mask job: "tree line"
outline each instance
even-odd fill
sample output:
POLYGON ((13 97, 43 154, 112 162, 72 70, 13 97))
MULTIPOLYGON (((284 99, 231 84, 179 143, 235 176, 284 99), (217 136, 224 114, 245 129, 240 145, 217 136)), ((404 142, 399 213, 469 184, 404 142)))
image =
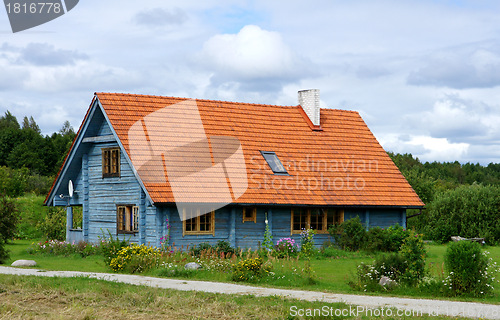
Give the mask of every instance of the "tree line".
POLYGON ((440 242, 448 242, 451 236, 460 236, 470 238, 484 238, 487 244, 500 243, 500 163, 491 163, 485 166, 479 164, 452 162, 423 162, 409 154, 396 154, 389 152, 389 155, 421 199, 426 205, 422 213, 410 209, 407 216, 418 215, 407 220, 409 226, 424 234, 426 238, 440 242))
POLYGON ((63 162, 66 155, 76 134, 67 120, 60 130, 50 135, 43 136, 39 127, 32 117, 24 117, 21 125, 13 114, 8 111, 0 119, 0 192, 11 197, 19 196, 27 192, 41 194, 47 193, 54 178, 63 162))

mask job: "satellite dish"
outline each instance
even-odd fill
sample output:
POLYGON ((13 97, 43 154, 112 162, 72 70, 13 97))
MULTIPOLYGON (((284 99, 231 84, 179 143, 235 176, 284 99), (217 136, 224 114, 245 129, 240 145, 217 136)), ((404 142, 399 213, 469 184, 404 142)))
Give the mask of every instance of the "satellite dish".
POLYGON ((72 180, 69 180, 68 185, 69 197, 73 197, 74 190, 72 180))

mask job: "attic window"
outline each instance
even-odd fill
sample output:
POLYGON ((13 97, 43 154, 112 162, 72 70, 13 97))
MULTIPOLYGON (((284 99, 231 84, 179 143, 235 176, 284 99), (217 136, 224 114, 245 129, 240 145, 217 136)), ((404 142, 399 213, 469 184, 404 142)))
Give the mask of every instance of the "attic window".
POLYGON ((116 177, 120 177, 120 148, 102 148, 102 178, 116 177))
POLYGON ((288 173, 283 165, 277 156, 275 152, 273 152, 261 151, 261 153, 271 169, 275 174, 281 174, 288 175, 288 173))

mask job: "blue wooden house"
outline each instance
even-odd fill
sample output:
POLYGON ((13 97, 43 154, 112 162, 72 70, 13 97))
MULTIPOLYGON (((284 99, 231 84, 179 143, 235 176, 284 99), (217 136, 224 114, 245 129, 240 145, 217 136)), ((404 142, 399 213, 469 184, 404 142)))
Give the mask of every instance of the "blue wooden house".
POLYGON ((67 206, 67 241, 95 241, 108 233, 138 243, 159 246, 164 236, 169 233, 169 244, 178 247, 207 242, 214 244, 219 240, 228 240, 233 247, 256 248, 262 243, 267 222, 275 242, 284 237, 298 238, 303 229, 311 228, 317 231, 315 238, 317 245, 328 239, 328 225, 358 216, 367 228, 375 226, 406 225, 406 209, 420 208, 424 205, 372 134, 357 112, 331 109, 319 109, 319 90, 299 91, 298 106, 280 106, 114 93, 96 93, 70 150, 45 202, 49 206, 67 206), (72 213, 75 206, 82 206, 83 222, 81 229, 72 229, 72 213))

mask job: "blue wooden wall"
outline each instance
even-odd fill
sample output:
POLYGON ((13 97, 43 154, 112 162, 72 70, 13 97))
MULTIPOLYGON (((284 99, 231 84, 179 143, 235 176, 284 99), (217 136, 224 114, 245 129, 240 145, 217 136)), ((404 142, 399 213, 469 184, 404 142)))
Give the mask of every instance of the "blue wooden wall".
MULTIPOLYGON (((211 244, 215 244, 220 240, 229 240, 229 218, 231 214, 231 207, 226 206, 215 211, 215 230, 214 235, 187 235, 183 236, 183 224, 181 220, 176 207, 174 206, 167 207, 161 208, 162 216, 166 218, 167 211, 169 215, 170 233, 170 245, 175 245, 175 247, 185 249, 189 246, 192 246, 198 243, 207 242, 211 244)), ((165 227, 162 231, 163 233, 160 237, 166 233, 165 227)))
MULTIPOLYGON (((205 242, 213 244, 220 240, 225 240, 230 242, 235 247, 256 249, 264 241, 265 221, 265 214, 267 211, 268 221, 270 225, 274 244, 281 238, 293 238, 298 245, 300 242, 300 234, 291 234, 291 209, 284 207, 259 207, 257 210, 257 216, 256 223, 252 222, 242 222, 243 211, 241 207, 237 207, 227 206, 216 211, 215 214, 215 235, 182 235, 182 222, 175 206, 158 208, 160 213, 157 218, 157 225, 159 237, 166 234, 167 230, 164 223, 167 216, 169 217, 170 231, 170 244, 180 249, 185 249, 198 243, 205 242), (232 224, 230 220, 232 216, 231 211, 234 210, 234 217, 235 221, 234 225, 235 239, 231 239, 231 228, 232 224)), ((346 208, 344 212, 345 220, 359 216, 363 224, 369 223, 368 227, 380 226, 384 228, 397 224, 405 226, 405 211, 401 209, 366 209, 346 208)), ((326 241, 331 241, 329 234, 318 234, 314 237, 316 246, 320 246, 326 241)), ((159 245, 159 239, 156 244, 159 245)), ((155 243, 151 240, 151 244, 155 243)))
MULTIPOLYGON (((88 206, 88 233, 86 240, 96 243, 103 234, 107 236, 108 229, 113 236, 117 236, 116 232, 117 228, 116 205, 120 204, 141 206, 141 188, 132 170, 127 161, 123 152, 120 153, 121 157, 120 177, 106 178, 102 178, 102 148, 117 147, 118 142, 107 142, 105 143, 93 143, 88 152, 88 183, 89 187, 88 206)), ((105 136, 113 134, 106 121, 103 121, 96 136, 105 136)), ((132 235, 119 235, 120 238, 130 239, 131 242, 141 243, 139 233, 132 235)))

